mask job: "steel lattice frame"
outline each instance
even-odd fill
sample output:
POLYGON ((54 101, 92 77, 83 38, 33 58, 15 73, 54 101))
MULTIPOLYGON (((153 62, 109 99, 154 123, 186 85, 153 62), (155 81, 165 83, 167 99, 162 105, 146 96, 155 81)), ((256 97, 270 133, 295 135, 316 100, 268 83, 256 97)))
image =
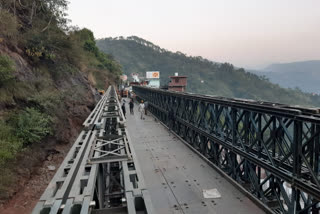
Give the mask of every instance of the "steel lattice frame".
POLYGON ((83 124, 84 128, 77 139, 33 210, 32 214, 75 214, 106 213, 126 213, 133 214, 141 212, 146 213, 153 214, 154 212, 149 193, 145 186, 143 177, 127 130, 124 116, 114 87, 110 86, 87 119, 83 124))
POLYGON ((248 190, 252 194, 277 213, 319 213, 320 207, 320 124, 320 118, 317 109, 312 109, 293 107, 280 104, 266 103, 238 99, 228 99, 221 97, 215 97, 173 92, 135 86, 134 91, 138 97, 149 102, 149 110, 176 133, 209 160, 248 190), (169 111, 173 112, 174 118, 168 120, 169 111))

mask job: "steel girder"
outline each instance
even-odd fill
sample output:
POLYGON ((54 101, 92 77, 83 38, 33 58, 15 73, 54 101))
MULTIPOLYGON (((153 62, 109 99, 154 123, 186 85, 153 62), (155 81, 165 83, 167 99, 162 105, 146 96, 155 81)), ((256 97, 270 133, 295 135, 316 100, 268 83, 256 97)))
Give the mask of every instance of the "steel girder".
POLYGON ((138 86, 132 87, 138 97, 149 102, 149 109, 153 114, 210 161, 221 169, 255 196, 277 213, 319 213, 320 207, 320 120, 319 109, 295 107, 281 104, 239 99, 229 99, 222 97, 206 96, 155 89, 138 86), (173 118, 168 117, 171 110, 174 114, 173 118))
POLYGON ((64 214, 113 213, 128 213, 133 214, 141 212, 150 214, 154 213, 149 194, 145 186, 144 182, 128 132, 125 126, 125 119, 114 87, 109 87, 104 95, 83 124, 84 128, 51 181, 32 212, 34 214, 56 214, 60 213, 64 214))

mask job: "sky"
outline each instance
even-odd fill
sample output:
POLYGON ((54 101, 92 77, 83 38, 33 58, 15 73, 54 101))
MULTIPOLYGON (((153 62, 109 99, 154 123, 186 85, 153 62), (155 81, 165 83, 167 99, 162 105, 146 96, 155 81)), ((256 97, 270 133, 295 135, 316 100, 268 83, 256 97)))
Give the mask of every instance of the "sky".
POLYGON ((124 36, 125 37, 135 35, 171 51, 180 51, 188 55, 199 56, 218 62, 228 62, 240 67, 255 69, 261 69, 272 63, 280 63, 309 60, 320 60, 320 0, 89 0, 69 0, 68 18, 72 20, 71 24, 81 28, 86 27, 93 31, 96 38, 124 36))

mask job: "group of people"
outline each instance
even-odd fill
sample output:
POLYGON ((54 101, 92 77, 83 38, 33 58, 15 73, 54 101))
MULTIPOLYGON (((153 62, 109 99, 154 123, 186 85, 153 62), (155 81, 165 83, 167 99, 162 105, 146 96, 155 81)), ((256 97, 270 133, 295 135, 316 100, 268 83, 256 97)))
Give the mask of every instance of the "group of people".
MULTIPOLYGON (((148 109, 148 105, 149 107, 148 101, 144 102, 145 101, 141 100, 139 106, 138 105, 138 110, 140 113, 140 119, 145 120, 144 115, 147 115, 148 109)), ((173 108, 171 108, 168 112, 168 117, 167 124, 169 128, 169 129, 173 130, 175 125, 175 116, 173 108)), ((132 115, 134 115, 134 102, 133 98, 131 98, 129 103, 130 113, 132 115)), ((125 118, 126 116, 126 105, 125 107, 126 100, 124 99, 121 101, 123 102, 121 107, 124 115, 125 118)))
MULTIPOLYGON (((138 110, 140 113, 141 114, 140 119, 144 119, 143 114, 147 115, 148 106, 148 102, 146 101, 145 103, 142 99, 139 105, 138 110)), ((134 115, 134 102, 132 98, 131 98, 129 103, 130 113, 132 115, 134 115)), ((126 109, 125 104, 126 102, 124 98, 123 101, 121 108, 122 108, 122 111, 124 115, 125 118, 126 116, 126 109)))

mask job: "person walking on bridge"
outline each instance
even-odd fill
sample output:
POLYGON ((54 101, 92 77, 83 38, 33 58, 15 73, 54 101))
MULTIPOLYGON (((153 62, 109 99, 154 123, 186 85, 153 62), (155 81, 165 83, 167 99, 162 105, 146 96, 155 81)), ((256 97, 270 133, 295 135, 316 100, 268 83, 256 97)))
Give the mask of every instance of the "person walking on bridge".
POLYGON ((124 102, 121 107, 122 109, 123 114, 126 119, 126 113, 125 102, 124 102))
POLYGON ((143 101, 142 99, 140 105, 139 103, 139 108, 138 109, 141 114, 141 115, 140 119, 144 119, 143 115, 145 112, 145 106, 143 102, 143 101))
POLYGON ((147 115, 147 113, 149 105, 148 101, 147 101, 145 102, 144 103, 145 108, 144 106, 145 109, 145 115, 147 115))
POLYGON ((134 107, 134 103, 132 98, 129 103, 130 110, 130 114, 134 115, 134 110, 133 112, 134 107))

